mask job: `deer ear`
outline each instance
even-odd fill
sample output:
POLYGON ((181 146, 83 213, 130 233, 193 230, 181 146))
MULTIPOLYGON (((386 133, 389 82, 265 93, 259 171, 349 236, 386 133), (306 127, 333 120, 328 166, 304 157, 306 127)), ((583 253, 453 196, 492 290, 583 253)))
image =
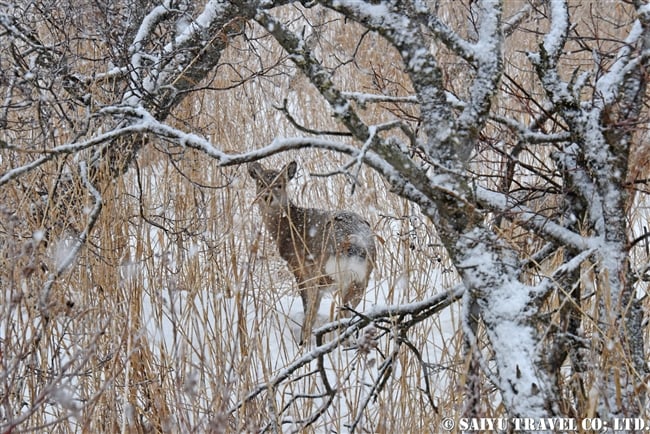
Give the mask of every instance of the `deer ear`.
POLYGON ((296 173, 297 169, 297 165, 296 161, 292 161, 286 165, 284 169, 284 171, 288 180, 289 180, 293 179, 296 173))
POLYGON ((252 178, 256 180, 261 179, 261 174, 263 170, 262 166, 258 163, 256 162, 252 162, 247 164, 247 166, 249 174, 252 178))

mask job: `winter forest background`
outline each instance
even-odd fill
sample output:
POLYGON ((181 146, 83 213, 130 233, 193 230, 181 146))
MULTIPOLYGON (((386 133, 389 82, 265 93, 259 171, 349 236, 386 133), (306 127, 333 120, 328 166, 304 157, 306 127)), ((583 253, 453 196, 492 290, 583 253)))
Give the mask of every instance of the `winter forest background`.
POLYGON ((448 417, 647 417, 647 287, 650 276, 648 101, 647 85, 650 48, 650 8, 641 1, 479 0, 150 1, 16 0, 0 4, 0 432, 433 432, 448 417), (380 252, 365 299, 351 318, 321 325, 310 345, 296 345, 302 311, 293 279, 261 225, 253 184, 243 163, 255 160, 276 168, 295 158, 301 169, 290 194, 298 204, 357 211, 371 222, 380 252))

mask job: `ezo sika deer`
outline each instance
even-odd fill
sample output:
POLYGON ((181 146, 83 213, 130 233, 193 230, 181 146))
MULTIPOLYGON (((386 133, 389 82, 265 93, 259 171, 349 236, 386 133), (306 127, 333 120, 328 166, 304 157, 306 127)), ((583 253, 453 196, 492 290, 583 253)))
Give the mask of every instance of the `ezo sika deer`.
POLYGON ((280 171, 264 169, 259 163, 249 163, 248 168, 250 176, 257 182, 257 200, 261 212, 265 227, 274 240, 281 256, 287 263, 298 284, 303 305, 304 317, 300 339, 301 344, 309 340, 321 301, 323 293, 327 291, 334 291, 335 297, 344 306, 355 308, 361 300, 366 289, 376 256, 376 250, 372 232, 369 223, 355 213, 343 211, 336 212, 296 206, 287 196, 287 184, 296 174, 297 165, 295 161, 284 166, 280 171))

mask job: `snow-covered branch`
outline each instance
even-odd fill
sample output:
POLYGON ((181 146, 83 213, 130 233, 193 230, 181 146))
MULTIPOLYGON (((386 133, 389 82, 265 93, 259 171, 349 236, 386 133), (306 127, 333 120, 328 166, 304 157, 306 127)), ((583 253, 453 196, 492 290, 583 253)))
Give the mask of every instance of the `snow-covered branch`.
POLYGON ((159 65, 161 60, 160 57, 144 52, 145 46, 153 37, 153 33, 158 25, 170 16, 171 0, 166 0, 164 3, 155 7, 144 17, 131 45, 128 50, 131 54, 131 72, 130 91, 127 92, 124 98, 124 102, 134 106, 140 104, 145 93, 149 94, 156 91, 155 82, 155 77, 157 72, 152 71, 151 75, 147 76, 143 60, 147 58, 147 62, 151 62, 155 65, 159 65))
POLYGON ((530 126, 521 123, 510 117, 496 115, 492 115, 491 119, 501 124, 505 125, 518 135, 520 141, 532 144, 547 144, 565 142, 569 141, 571 137, 570 133, 566 132, 545 133, 543 132, 531 130, 530 126))
POLYGON ((399 96, 381 95, 359 92, 346 92, 341 92, 342 96, 350 100, 354 100, 356 102, 362 105, 370 103, 399 103, 416 104, 419 102, 415 96, 399 96))
POLYGON ((549 64, 555 67, 560 56, 567 39, 569 30, 569 19, 568 6, 566 0, 550 0, 551 18, 551 31, 544 37, 543 48, 545 57, 547 57, 549 64))
POLYGON ((25 165, 11 169, 0 176, 0 186, 5 184, 14 179, 16 179, 25 173, 41 166, 45 163, 59 156, 76 153, 117 139, 135 133, 143 131, 143 125, 136 124, 114 129, 98 135, 89 139, 58 146, 48 150, 44 155, 25 165))
POLYGON ((515 215, 517 222, 541 235, 550 239, 562 245, 570 247, 579 251, 586 250, 594 246, 589 239, 555 222, 540 214, 518 204, 516 200, 508 195, 489 190, 481 187, 477 187, 476 192, 476 197, 484 207, 502 213, 515 215))
POLYGON ((503 28, 503 32, 504 36, 508 37, 533 13, 534 9, 540 6, 543 2, 543 0, 535 0, 525 4, 516 12, 507 19, 504 23, 503 28))
POLYGON ((449 48, 470 64, 476 66, 476 59, 475 57, 477 53, 474 46, 470 43, 462 38, 455 32, 446 25, 437 17, 431 14, 426 14, 423 16, 427 19, 426 24, 433 33, 438 38, 449 48))
POLYGON ((469 159, 474 147, 475 139, 488 117, 491 105, 491 99, 497 90, 502 71, 501 38, 501 3, 497 1, 486 1, 480 2, 481 14, 478 42, 472 46, 477 71, 469 92, 470 97, 467 105, 462 112, 458 119, 459 134, 467 136, 458 153, 464 164, 469 159))

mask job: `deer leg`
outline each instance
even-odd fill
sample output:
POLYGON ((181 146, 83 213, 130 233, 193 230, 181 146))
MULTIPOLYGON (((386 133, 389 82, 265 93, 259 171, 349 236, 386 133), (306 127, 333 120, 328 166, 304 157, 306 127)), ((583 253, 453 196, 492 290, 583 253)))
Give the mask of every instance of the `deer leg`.
POLYGON ((321 297, 321 293, 319 287, 306 287, 301 289, 301 296, 303 303, 304 319, 301 331, 300 342, 301 345, 307 342, 310 338, 320 305, 321 297))
MULTIPOLYGON (((346 289, 342 291, 341 297, 342 307, 347 307, 353 309, 357 307, 363 297, 365 289, 365 286, 358 282, 353 281, 346 289)), ((350 311, 346 309, 341 309, 343 317, 350 317, 350 311)))

